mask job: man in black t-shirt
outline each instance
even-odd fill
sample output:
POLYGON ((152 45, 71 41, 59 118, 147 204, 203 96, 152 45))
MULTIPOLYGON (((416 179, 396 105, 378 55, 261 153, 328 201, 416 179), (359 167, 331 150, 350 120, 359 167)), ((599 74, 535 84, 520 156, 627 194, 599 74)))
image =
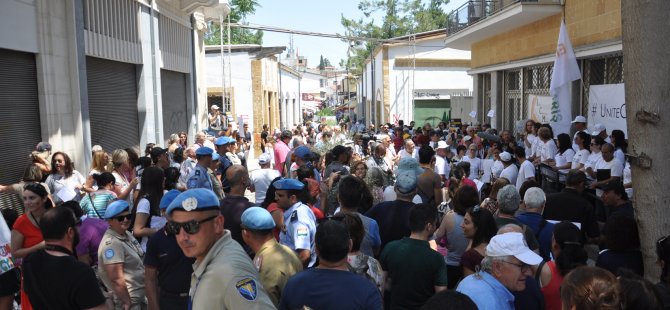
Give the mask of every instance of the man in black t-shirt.
POLYGON ((27 256, 23 263, 24 279, 23 287, 34 309, 105 309, 105 298, 99 286, 93 269, 84 263, 77 260, 73 253, 74 245, 78 242, 79 236, 74 215, 69 208, 51 208, 40 219, 40 229, 46 244, 45 248, 27 256))

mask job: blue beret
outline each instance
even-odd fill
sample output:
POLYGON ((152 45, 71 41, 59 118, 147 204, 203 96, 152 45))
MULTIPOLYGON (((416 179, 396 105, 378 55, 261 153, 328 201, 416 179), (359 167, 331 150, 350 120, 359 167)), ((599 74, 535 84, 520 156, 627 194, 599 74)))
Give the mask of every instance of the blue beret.
POLYGON ((284 178, 275 182, 274 185, 277 190, 301 190, 304 188, 304 184, 301 182, 295 179, 288 178, 284 178))
POLYGON ((173 189, 164 194, 160 202, 159 207, 162 210, 167 209, 167 208, 174 199, 180 194, 181 194, 181 191, 174 189, 173 189))
POLYGON ((216 152, 215 151, 212 155, 212 160, 214 161, 218 161, 220 157, 220 155, 216 152))
POLYGON ((226 136, 222 136, 216 139, 214 144, 218 146, 228 144, 230 139, 226 136))
POLYGON ((130 207, 128 202, 124 200, 115 200, 107 206, 104 216, 105 219, 110 219, 115 217, 125 211, 129 210, 129 206, 130 207))
POLYGON ((275 223, 270 213, 266 209, 259 207, 250 207, 243 212, 241 216, 241 223, 245 228, 253 230, 267 230, 275 228, 275 223))
POLYGON ((194 211, 201 211, 206 210, 219 209, 219 200, 212 190, 201 188, 196 188, 194 189, 190 189, 178 195, 169 205, 167 209, 167 213, 170 214, 175 210, 194 211))
POLYGON ((201 147, 196 150, 196 155, 199 156, 210 156, 214 153, 213 149, 212 149, 208 147, 201 147))

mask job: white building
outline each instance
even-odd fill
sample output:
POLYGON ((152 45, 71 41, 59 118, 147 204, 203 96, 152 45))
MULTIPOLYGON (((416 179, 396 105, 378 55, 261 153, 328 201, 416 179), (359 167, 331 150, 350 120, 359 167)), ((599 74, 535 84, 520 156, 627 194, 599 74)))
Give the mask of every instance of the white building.
POLYGON ((395 123, 399 120, 403 120, 407 123, 413 119, 418 125, 427 122, 435 124, 445 115, 455 118, 469 117, 468 114, 475 109, 471 97, 473 81, 466 71, 470 66, 470 52, 452 49, 444 47, 445 31, 439 30, 415 35, 414 45, 410 44, 409 36, 392 39, 400 42, 383 44, 373 51, 372 62, 369 58, 365 65, 363 73, 358 82, 358 97, 360 103, 355 110, 359 120, 363 116, 366 122, 378 124, 388 122, 395 123), (458 100, 451 99, 459 96, 458 100))
POLYGON ((207 20, 226 16, 230 10, 227 0, 14 0, 2 0, 0 4, 0 111, 2 117, 1 134, 7 138, 4 148, 6 165, 0 172, 0 184, 14 183, 20 178, 27 163, 27 157, 38 141, 47 141, 52 144, 54 151, 63 151, 70 155, 79 171, 86 173, 90 167, 91 145, 100 144, 108 153, 118 148, 134 147, 138 150, 149 142, 163 144, 170 133, 185 130, 192 134, 203 126, 196 121, 204 113, 196 76, 204 53, 201 48, 207 20))
POLYGON ((280 74, 280 102, 281 120, 282 128, 290 128, 293 126, 302 122, 301 93, 301 84, 302 74, 294 69, 283 64, 279 64, 280 74))

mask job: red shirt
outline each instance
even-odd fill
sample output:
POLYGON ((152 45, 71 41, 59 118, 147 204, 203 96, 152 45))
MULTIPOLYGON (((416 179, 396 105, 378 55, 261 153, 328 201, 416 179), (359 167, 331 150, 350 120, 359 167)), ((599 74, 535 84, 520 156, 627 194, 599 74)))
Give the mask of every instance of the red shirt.
POLYGON ((562 309, 562 304, 560 294, 560 287, 563 281, 563 277, 558 270, 553 261, 550 261, 545 264, 550 267, 551 273, 551 279, 549 283, 545 286, 540 289, 544 297, 545 301, 545 305, 547 310, 557 310, 562 309))

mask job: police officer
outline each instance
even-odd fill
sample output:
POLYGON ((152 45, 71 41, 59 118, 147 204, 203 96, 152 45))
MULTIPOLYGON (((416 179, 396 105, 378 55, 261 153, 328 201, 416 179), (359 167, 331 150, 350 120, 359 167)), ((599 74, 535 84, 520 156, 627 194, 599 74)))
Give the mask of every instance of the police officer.
POLYGON ((281 179, 274 183, 276 191, 275 196, 278 206, 284 210, 284 222, 286 226, 286 230, 280 233, 280 243, 285 245, 294 250, 305 268, 309 267, 313 267, 316 261, 316 257, 314 249, 314 239, 316 231, 316 219, 311 209, 299 200, 305 187, 303 183, 295 179, 281 179))
POLYGON ((302 263, 291 249, 286 246, 279 244, 274 237, 273 230, 275 223, 271 215, 266 209, 258 207, 252 207, 247 209, 243 212, 241 217, 242 237, 246 244, 252 249, 255 254, 253 262, 260 275, 260 280, 272 301, 277 307, 284 287, 288 279, 293 275, 303 269, 302 263))
POLYGON ((232 161, 225 155, 230 151, 231 142, 235 141, 231 138, 226 136, 222 136, 217 138, 215 142, 216 150, 220 157, 220 164, 217 173, 220 177, 220 179, 224 192, 227 193, 230 191, 231 187, 226 177, 226 172, 229 167, 233 165, 232 161))
POLYGON ((196 259, 193 267, 194 271, 191 278, 189 309, 195 310, 204 309, 271 309, 275 308, 259 280, 258 272, 253 266, 251 260, 239 244, 231 238, 230 231, 223 229, 224 219, 220 212, 219 201, 214 193, 210 190, 200 188, 187 190, 176 197, 168 207, 167 213, 170 220, 165 229, 176 236, 177 242, 185 255, 196 259))
POLYGON ((196 150, 196 154, 197 164, 191 172, 188 179, 187 186, 188 189, 199 188, 203 188, 213 190, 212 180, 211 180, 207 170, 212 160, 212 155, 214 151, 210 148, 206 147, 201 147, 196 150))
POLYGON ((144 254, 140 244, 128 230, 131 224, 131 215, 128 202, 121 200, 116 200, 107 206, 104 217, 110 224, 102 239, 98 251, 98 265, 99 273, 104 284, 113 294, 114 309, 146 309, 146 302, 144 284, 144 267, 142 261, 144 254))

